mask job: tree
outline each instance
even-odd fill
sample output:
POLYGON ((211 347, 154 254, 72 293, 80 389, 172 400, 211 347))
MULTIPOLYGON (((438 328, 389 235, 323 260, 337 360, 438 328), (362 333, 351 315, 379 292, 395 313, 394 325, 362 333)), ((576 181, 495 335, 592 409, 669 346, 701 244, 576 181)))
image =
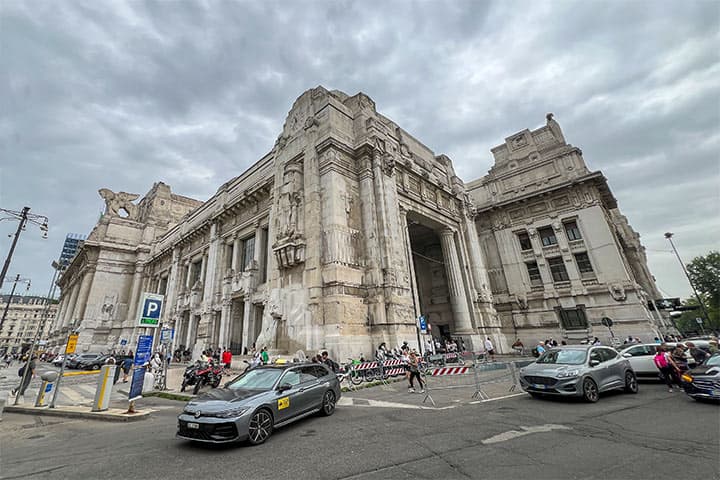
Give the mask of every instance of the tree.
POLYGON ((710 251, 707 255, 695 257, 687 266, 687 270, 691 280, 700 295, 710 310, 717 310, 720 306, 720 252, 716 251, 710 251))

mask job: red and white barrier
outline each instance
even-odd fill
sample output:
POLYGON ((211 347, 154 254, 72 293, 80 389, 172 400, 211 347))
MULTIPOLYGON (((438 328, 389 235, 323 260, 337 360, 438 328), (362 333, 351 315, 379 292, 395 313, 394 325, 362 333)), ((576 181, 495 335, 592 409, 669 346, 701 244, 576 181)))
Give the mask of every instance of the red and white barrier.
POLYGON ((440 368, 436 368, 430 372, 431 377, 432 376, 459 375, 467 373, 470 367, 444 367, 440 368))
POLYGON ((399 359, 389 359, 391 360, 386 360, 383 362, 383 366, 387 367, 388 366, 402 365, 403 361, 399 359))
POLYGON ((368 369, 377 368, 378 364, 377 362, 365 362, 353 366, 353 370, 364 370, 368 369))
POLYGON ((404 374, 406 372, 405 368, 393 368, 391 369, 385 370, 385 374, 392 376, 404 374))

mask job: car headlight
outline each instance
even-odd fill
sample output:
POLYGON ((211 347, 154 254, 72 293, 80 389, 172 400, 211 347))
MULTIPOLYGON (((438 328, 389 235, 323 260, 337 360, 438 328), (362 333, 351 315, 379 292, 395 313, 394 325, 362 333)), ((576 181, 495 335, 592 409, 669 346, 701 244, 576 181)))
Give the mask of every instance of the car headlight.
POLYGON ((578 368, 573 370, 568 370, 558 373, 558 378, 569 378, 578 376, 580 372, 578 368))
POLYGON ((248 409, 245 407, 243 407, 216 413, 215 416, 219 418, 227 418, 238 417, 245 413, 248 409))

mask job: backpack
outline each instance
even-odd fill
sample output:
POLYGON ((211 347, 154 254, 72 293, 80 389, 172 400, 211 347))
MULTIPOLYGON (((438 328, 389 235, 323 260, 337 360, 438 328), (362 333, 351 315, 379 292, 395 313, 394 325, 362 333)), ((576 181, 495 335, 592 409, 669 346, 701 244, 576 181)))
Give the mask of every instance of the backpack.
POLYGON ((23 377, 25 370, 25 365, 21 366, 18 371, 18 376, 21 377, 23 377))
POLYGON ((668 365, 667 359, 663 353, 659 353, 654 356, 653 360, 655 364, 659 369, 666 368, 668 365))

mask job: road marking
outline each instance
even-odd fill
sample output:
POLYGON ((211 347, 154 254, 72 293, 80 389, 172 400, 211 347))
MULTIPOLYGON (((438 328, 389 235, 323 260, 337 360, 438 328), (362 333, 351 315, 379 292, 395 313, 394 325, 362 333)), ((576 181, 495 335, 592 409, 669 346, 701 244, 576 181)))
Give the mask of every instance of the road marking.
POLYGON ((456 405, 452 405, 443 407, 430 407, 426 406, 400 403, 394 402, 374 400, 354 398, 345 396, 340 399, 336 405, 345 406, 363 407, 384 408, 411 409, 442 410, 456 408, 456 405))
POLYGON ((493 398, 482 400, 472 401, 468 403, 470 404, 476 404, 483 403, 500 400, 519 396, 524 395, 528 395, 524 392, 513 394, 512 394, 495 398, 493 398))
POLYGON ((76 392, 71 388, 62 388, 60 391, 60 395, 65 397, 69 399, 71 403, 75 404, 85 402, 86 398, 76 392))
POLYGON ((63 377, 68 377, 84 375, 92 375, 99 374, 101 370, 95 370, 93 371, 83 371, 69 372, 65 372, 63 373, 63 377))
POLYGON ((483 444, 490 444, 503 442, 534 433, 542 433, 549 432, 553 430, 570 430, 573 428, 562 425, 548 424, 529 427, 523 426, 518 427, 523 431, 514 430, 510 430, 491 437, 482 441, 483 444))

